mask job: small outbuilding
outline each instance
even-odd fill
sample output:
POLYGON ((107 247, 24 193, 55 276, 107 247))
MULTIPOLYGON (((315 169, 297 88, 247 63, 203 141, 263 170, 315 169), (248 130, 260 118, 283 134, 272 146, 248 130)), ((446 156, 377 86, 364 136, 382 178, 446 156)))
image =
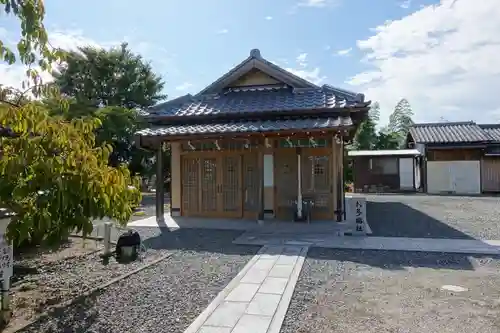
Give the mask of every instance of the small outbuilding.
POLYGON ((353 170, 354 188, 354 192, 413 192, 421 189, 421 174, 420 169, 421 153, 415 149, 402 149, 400 150, 365 150, 349 151, 348 156, 353 170))
POLYGON ((415 124, 410 128, 407 139, 407 146, 421 151, 423 155, 423 186, 426 193, 433 194, 448 194, 477 195, 483 193, 500 192, 500 132, 500 124, 480 124, 470 121, 468 122, 452 122, 415 124))

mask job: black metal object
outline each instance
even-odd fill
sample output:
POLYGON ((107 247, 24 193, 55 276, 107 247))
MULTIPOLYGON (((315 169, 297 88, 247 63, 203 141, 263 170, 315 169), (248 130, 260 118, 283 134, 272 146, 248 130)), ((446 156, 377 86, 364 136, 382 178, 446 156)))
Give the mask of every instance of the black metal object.
POLYGON ((295 222, 305 222, 310 223, 311 221, 312 208, 314 205, 314 199, 312 198, 303 198, 302 201, 302 215, 300 218, 298 215, 298 200, 295 200, 295 204, 294 219, 295 222))
POLYGON ((123 261, 134 260, 138 257, 140 249, 141 244, 141 240, 140 236, 138 232, 134 230, 130 230, 120 235, 117 241, 116 247, 115 254, 117 261, 123 261), (132 247, 132 253, 131 257, 126 257, 123 253, 123 247, 132 247))

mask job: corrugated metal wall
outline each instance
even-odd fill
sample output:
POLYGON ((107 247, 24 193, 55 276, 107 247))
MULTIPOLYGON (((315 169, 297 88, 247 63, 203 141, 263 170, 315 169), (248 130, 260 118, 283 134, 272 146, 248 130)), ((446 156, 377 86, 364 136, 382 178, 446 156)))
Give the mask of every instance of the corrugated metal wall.
POLYGON ((500 192, 500 157, 485 157, 482 161, 482 192, 500 192))

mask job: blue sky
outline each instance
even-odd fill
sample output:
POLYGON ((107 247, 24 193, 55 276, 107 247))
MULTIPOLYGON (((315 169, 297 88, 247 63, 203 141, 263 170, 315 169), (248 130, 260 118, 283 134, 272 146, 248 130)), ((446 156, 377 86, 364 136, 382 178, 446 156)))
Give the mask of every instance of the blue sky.
MULTIPOLYGON (((492 17, 500 17, 500 0, 278 0, 181 0, 152 0, 143 3, 148 7, 140 7, 136 1, 126 0, 87 1, 46 0, 46 26, 53 44, 69 48, 87 44, 109 47, 127 40, 133 50, 152 62, 153 68, 165 78, 167 94, 171 97, 197 92, 248 56, 250 49, 259 48, 263 57, 316 83, 326 83, 366 94, 369 99, 381 102, 384 122, 399 98, 407 97, 413 107, 416 121, 463 120, 476 120, 482 122, 500 122, 500 111, 494 97, 500 82, 499 38, 500 23, 493 22, 492 17)), ((0 63, 0 84, 18 85, 22 77, 22 67, 9 68, 0 63)), ((0 22, 0 39, 14 42, 18 29, 16 21, 3 18, 0 22)))

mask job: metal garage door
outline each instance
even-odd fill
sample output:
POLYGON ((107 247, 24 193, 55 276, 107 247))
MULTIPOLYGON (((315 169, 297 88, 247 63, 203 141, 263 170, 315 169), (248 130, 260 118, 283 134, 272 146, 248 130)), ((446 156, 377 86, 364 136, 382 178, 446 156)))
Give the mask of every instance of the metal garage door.
POLYGON ((427 189, 428 193, 448 193, 465 194, 477 194, 481 193, 480 173, 480 161, 431 161, 427 163, 427 189))
POLYGON ((500 192, 500 157, 485 157, 482 163, 482 188, 483 192, 500 192))

